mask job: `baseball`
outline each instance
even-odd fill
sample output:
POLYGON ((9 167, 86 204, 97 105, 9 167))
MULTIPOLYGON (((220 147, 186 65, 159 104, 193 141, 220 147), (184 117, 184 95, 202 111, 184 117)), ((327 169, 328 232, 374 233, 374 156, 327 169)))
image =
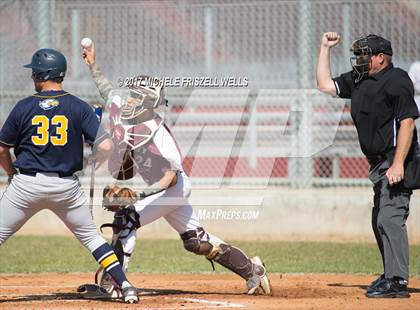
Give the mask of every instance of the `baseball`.
POLYGON ((83 38, 81 41, 81 46, 84 48, 90 48, 92 46, 93 42, 91 39, 86 37, 87 38, 83 38))

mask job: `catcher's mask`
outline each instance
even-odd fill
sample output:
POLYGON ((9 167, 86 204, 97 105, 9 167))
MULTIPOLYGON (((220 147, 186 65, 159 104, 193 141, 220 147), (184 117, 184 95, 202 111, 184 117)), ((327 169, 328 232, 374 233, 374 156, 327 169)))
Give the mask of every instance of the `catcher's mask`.
POLYGON ((126 187, 121 187, 115 186, 111 187, 107 185, 103 191, 103 198, 102 205, 104 209, 111 211, 116 212, 123 209, 128 206, 133 205, 137 200, 137 194, 132 190, 126 187))
POLYGON ((354 55, 350 59, 353 70, 355 77, 355 83, 359 82, 368 76, 369 71, 369 67, 372 55, 376 55, 382 53, 392 56, 393 53, 390 41, 387 40, 379 36, 372 34, 359 38, 353 42, 350 50, 354 55))
POLYGON ((125 119, 128 120, 133 119, 139 116, 147 110, 156 109, 159 105, 166 104, 164 89, 163 85, 158 79, 145 76, 138 76, 132 84, 128 86, 129 91, 129 95, 127 99, 121 106, 121 119, 125 119))

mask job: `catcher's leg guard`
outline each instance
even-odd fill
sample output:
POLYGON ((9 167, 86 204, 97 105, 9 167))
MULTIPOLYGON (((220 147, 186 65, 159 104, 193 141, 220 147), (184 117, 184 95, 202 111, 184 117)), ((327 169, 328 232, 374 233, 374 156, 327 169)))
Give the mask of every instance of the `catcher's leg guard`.
POLYGON ((251 259, 249 259, 243 251, 233 246, 226 244, 220 244, 218 247, 218 253, 211 259, 221 265, 237 274, 246 280, 247 287, 248 291, 246 292, 250 295, 261 293, 267 294, 271 294, 271 286, 267 275, 265 266, 258 256, 251 259))
MULTIPOLYGON (((101 229, 105 227, 112 227, 113 230, 112 245, 124 272, 127 272, 131 255, 134 250, 136 239, 136 230, 140 227, 139 216, 135 210, 131 208, 125 208, 115 213, 113 224, 105 224, 101 226, 101 229)), ((108 273, 103 272, 99 283, 101 287, 111 294, 113 298, 119 298, 123 296, 122 291, 108 273)))
POLYGON ((201 227, 195 230, 191 230, 181 234, 185 249, 198 255, 205 255, 210 261, 214 261, 242 277, 247 281, 248 294, 257 294, 260 288, 264 294, 271 294, 271 287, 266 272, 266 268, 259 257, 254 257, 253 259, 249 259, 245 253, 241 250, 228 244, 220 243, 221 244, 212 243, 210 237, 201 227))
POLYGON ((197 232, 196 230, 190 230, 180 235, 183 242, 184 248, 188 251, 194 253, 198 255, 203 255, 207 257, 212 256, 214 256, 217 252, 217 248, 212 244, 208 241, 205 241, 198 237, 197 232))
POLYGON ((116 212, 114 216, 114 220, 112 224, 102 224, 101 229, 105 227, 112 227, 113 230, 112 245, 119 261, 122 266, 124 271, 127 271, 129 262, 131 255, 134 250, 136 239, 136 231, 140 226, 139 216, 134 208, 129 207, 116 212))

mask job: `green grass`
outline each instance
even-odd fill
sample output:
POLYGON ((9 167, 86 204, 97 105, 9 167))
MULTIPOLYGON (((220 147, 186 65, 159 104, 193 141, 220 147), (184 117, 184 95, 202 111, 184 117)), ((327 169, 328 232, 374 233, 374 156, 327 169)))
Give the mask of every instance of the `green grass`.
MULTIPOLYGON (((263 257, 270 272, 289 273, 363 273, 367 274, 380 273, 382 269, 378 251, 375 244, 352 244, 323 242, 269 241, 232 241, 233 244, 241 248, 251 256, 256 255, 263 257)), ((0 248, 0 273, 51 272, 93 272, 98 266, 86 248, 81 246, 75 238, 63 236, 46 237, 36 236, 15 236, 0 248)), ((146 240, 140 239, 131 261, 130 271, 135 272, 160 273, 211 272, 211 267, 208 261, 203 258, 184 251, 181 240, 146 240)), ((410 246, 410 269, 411 275, 420 275, 420 245, 410 246)), ((216 266, 217 272, 226 272, 222 267, 216 266)))

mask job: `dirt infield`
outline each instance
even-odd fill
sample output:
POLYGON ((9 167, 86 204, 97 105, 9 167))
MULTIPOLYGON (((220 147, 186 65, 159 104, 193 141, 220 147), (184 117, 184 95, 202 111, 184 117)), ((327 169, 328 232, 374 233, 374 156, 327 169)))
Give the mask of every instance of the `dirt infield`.
POLYGON ((410 284, 411 299, 388 299, 374 300, 365 298, 363 294, 366 284, 373 280, 373 276, 333 275, 318 274, 302 275, 289 275, 271 274, 271 280, 274 292, 273 296, 248 296, 243 294, 244 288, 244 282, 234 275, 206 274, 193 275, 187 274, 154 275, 150 274, 130 274, 130 280, 141 289, 140 304, 134 305, 126 305, 115 302, 83 300, 76 292, 77 285, 92 281, 92 274, 63 274, 49 273, 47 274, 0 274, 0 308, 5 309, 126 309, 134 308, 139 309, 226 309, 233 308, 256 309, 379 309, 420 309, 420 278, 412 278, 410 284))

